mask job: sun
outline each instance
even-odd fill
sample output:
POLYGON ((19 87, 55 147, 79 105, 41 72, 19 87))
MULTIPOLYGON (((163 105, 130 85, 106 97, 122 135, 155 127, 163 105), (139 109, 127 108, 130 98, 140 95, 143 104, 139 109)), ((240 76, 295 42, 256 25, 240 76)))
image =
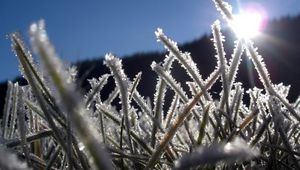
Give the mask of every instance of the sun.
POLYGON ((258 11, 243 11, 236 15, 235 14, 233 20, 230 24, 230 25, 238 37, 239 38, 243 38, 248 39, 253 38, 258 35, 259 35, 262 30, 263 26, 264 19, 262 14, 258 11))

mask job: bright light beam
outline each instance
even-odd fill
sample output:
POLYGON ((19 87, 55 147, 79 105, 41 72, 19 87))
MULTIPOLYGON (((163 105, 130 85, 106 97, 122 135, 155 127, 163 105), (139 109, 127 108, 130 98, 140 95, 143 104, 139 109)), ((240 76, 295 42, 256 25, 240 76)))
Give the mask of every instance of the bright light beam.
POLYGON ((244 11, 237 15, 234 15, 234 18, 230 25, 238 37, 239 38, 243 38, 248 39, 253 38, 258 35, 259 35, 262 30, 263 24, 263 16, 257 11, 244 11))

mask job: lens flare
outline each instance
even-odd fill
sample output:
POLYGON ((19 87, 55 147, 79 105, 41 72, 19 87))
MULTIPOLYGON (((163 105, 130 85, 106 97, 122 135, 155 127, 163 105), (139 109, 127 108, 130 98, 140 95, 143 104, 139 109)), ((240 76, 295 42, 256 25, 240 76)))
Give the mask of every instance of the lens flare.
POLYGON ((264 11, 251 8, 253 9, 249 9, 243 10, 238 14, 234 15, 234 18, 230 25, 236 34, 239 38, 244 38, 246 39, 253 38, 258 35, 262 32, 264 27, 265 27, 266 21, 266 16, 264 11))

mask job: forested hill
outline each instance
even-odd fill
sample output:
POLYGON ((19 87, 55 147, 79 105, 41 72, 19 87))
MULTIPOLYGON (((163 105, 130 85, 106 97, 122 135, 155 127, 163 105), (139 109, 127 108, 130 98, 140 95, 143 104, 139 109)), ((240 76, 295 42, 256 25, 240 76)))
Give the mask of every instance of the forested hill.
MULTIPOLYGON (((300 15, 296 17, 287 17, 275 20, 268 24, 265 33, 261 36, 254 40, 259 52, 263 57, 270 74, 272 81, 276 84, 282 82, 286 85, 291 85, 290 94, 288 98, 293 102, 300 92, 300 15)), ((147 53, 139 53, 129 56, 123 56, 122 59, 125 72, 132 80, 138 72, 142 72, 142 79, 138 87, 138 89, 142 95, 146 96, 153 97, 154 90, 157 76, 151 69, 150 64, 154 61, 158 62, 162 61, 165 53, 161 52, 151 52, 147 53)), ((180 49, 191 53, 192 57, 197 64, 201 74, 202 74, 204 79, 211 73, 216 65, 215 52, 211 39, 211 35, 206 35, 191 42, 180 45, 180 49)), ((78 81, 84 89, 88 88, 87 78, 98 77, 104 73, 108 73, 108 69, 103 64, 103 57, 99 57, 98 59, 82 61, 75 63, 79 71, 78 81)), ((238 81, 241 81, 246 89, 254 86, 261 86, 260 82, 251 62, 246 55, 243 55, 243 60, 238 73, 238 81)), ((225 43, 226 56, 229 60, 233 51, 234 41, 235 38, 228 35, 233 35, 228 31, 223 32, 226 40, 225 43)), ((179 81, 189 81, 189 80, 184 71, 176 62, 172 70, 172 75, 179 81)), ((2 110, 6 92, 6 82, 2 82, 0 85, 0 109, 2 110)), ((105 86, 106 90, 114 88, 112 84, 105 86)), ((176 41, 176 37, 170 37, 175 41, 176 41)), ((217 91, 219 87, 213 88, 217 91)), ((16 80, 21 81, 18 77, 16 80)), ((23 79, 22 83, 26 83, 23 79)), ((105 93, 103 97, 107 97, 105 93)))

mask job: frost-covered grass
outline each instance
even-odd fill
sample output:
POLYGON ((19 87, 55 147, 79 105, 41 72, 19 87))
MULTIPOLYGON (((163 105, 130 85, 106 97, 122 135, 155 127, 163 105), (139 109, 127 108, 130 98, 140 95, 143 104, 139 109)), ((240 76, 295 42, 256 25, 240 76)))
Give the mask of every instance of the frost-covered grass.
MULTIPOLYGON (((238 169, 300 169, 300 133, 299 129, 300 117, 300 98, 291 104, 286 98, 290 87, 282 84, 273 84, 262 57, 258 53, 251 40, 245 39, 237 40, 231 59, 227 62, 223 45, 224 38, 222 34, 219 20, 212 24, 213 41, 216 51, 216 67, 209 77, 204 78, 189 53, 180 51, 175 42, 171 40, 159 28, 155 33, 157 38, 165 47, 168 53, 160 63, 153 62, 151 66, 152 70, 157 73, 156 91, 151 102, 145 99, 137 90, 142 74, 137 74, 135 78, 128 77, 122 67, 122 61, 111 54, 105 56, 104 64, 110 69, 110 73, 105 74, 100 77, 89 80, 91 87, 90 91, 84 95, 80 94, 76 86, 76 70, 63 64, 58 57, 53 46, 49 40, 42 21, 30 25, 30 34, 33 50, 39 57, 39 61, 37 65, 17 32, 11 35, 12 47, 20 63, 20 70, 28 82, 28 86, 20 86, 16 83, 8 83, 6 102, 1 123, 1 140, 0 165, 1 169, 131 169, 238 169), (263 89, 254 88, 245 90, 242 83, 235 81, 242 55, 244 51, 252 61, 263 85, 263 89), (172 74, 172 66, 173 62, 178 62, 185 70, 191 81, 182 83, 187 83, 190 90, 186 92, 172 74), (114 79, 116 86, 107 99, 101 100, 101 92, 110 77, 114 79), (211 96, 211 87, 218 81, 223 82, 219 100, 214 100, 211 96), (173 100, 168 108, 164 104, 167 90, 174 91, 173 100), (242 98, 246 95, 250 95, 250 103, 244 103, 242 98), (120 104, 115 104, 117 100, 121 100, 120 104)), ((217 8, 229 23, 233 18, 231 13, 230 6, 221 0, 213 0, 217 8)))

